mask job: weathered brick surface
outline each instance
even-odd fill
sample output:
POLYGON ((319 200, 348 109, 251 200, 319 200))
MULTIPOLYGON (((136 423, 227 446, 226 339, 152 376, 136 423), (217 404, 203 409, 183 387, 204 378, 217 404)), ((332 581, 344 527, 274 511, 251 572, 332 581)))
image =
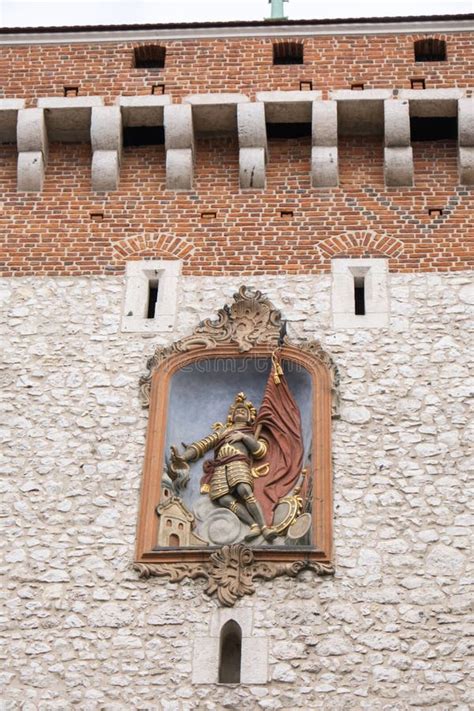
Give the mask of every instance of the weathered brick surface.
POLYGON ((474 203, 471 189, 458 187, 455 141, 414 143, 415 188, 385 188, 383 180, 383 148, 381 139, 356 138, 340 140, 340 188, 313 190, 310 186, 310 139, 271 140, 266 190, 257 192, 241 191, 238 186, 238 147, 236 138, 198 140, 194 192, 176 193, 165 189, 165 157, 162 145, 125 149, 119 190, 105 196, 92 193, 90 185, 90 146, 53 144, 42 194, 20 194, 16 192, 16 151, 11 145, 0 148, 0 182, 2 188, 0 232, 2 275, 121 273, 128 258, 183 258, 185 274, 198 274, 312 273, 329 270, 332 256, 388 254, 392 271, 464 270, 474 263, 468 240, 474 233, 474 203), (443 217, 428 216, 428 208, 443 208, 443 217), (216 211, 216 219, 201 218, 201 212, 216 211), (103 212, 103 220, 90 219, 93 212, 103 212), (280 211, 293 211, 293 217, 280 217, 280 211))
POLYGON ((300 79, 313 81, 313 88, 322 90, 350 88, 351 83, 364 82, 367 88, 383 88, 390 86, 409 89, 411 77, 426 77, 427 88, 471 87, 474 70, 474 45, 470 33, 430 34, 415 34, 356 36, 325 36, 301 38, 304 42, 304 65, 272 65, 272 38, 245 38, 159 42, 167 48, 164 70, 137 69, 133 68, 133 48, 141 42, 103 43, 4 47, 0 49, 3 95, 9 97, 62 96, 64 85, 79 85, 81 94, 105 95, 112 102, 117 94, 149 94, 153 83, 165 83, 167 92, 178 98, 190 93, 215 92, 243 92, 253 98, 258 90, 298 90, 300 79), (447 40, 448 62, 415 63, 413 45, 415 40, 425 36, 447 40))
MULTIPOLYGON (((273 272, 308 273, 327 271, 334 255, 388 254, 392 271, 464 270, 473 263, 467 242, 474 232, 473 190, 458 187, 456 141, 414 142, 415 188, 384 188, 382 138, 340 138, 340 187, 329 189, 310 188, 310 139, 270 140, 266 190, 245 192, 239 189, 238 146, 236 137, 198 140, 194 192, 176 193, 165 189, 165 155, 163 146, 133 147, 124 150, 119 189, 106 195, 91 192, 90 145, 52 145, 42 194, 17 194, 16 177, 16 149, 10 145, 0 146, 0 275, 80 275, 122 272, 126 259, 149 257, 183 258, 185 275, 253 274, 273 272), (428 216, 428 208, 443 208, 443 217, 428 216), (201 218, 205 211, 216 211, 216 219, 201 218), (293 217, 281 217, 280 211, 293 211, 293 217), (103 220, 89 217, 103 211, 103 220)), ((118 95, 148 94, 152 84, 163 82, 175 102, 191 92, 242 92, 254 99, 256 91, 298 89, 300 80, 309 80, 327 96, 329 89, 348 88, 353 81, 365 82, 366 87, 408 88, 411 76, 426 76, 427 88, 468 87, 474 73, 474 44, 467 33, 435 35, 448 41, 448 62, 414 63, 413 41, 423 35, 342 36, 305 38, 305 65, 272 66, 272 38, 166 41, 166 67, 162 70, 136 69, 132 67, 134 42, 0 47, 1 97, 26 97, 28 106, 35 106, 37 96, 61 96, 65 85, 78 85, 80 95, 100 95, 111 105, 118 95)))

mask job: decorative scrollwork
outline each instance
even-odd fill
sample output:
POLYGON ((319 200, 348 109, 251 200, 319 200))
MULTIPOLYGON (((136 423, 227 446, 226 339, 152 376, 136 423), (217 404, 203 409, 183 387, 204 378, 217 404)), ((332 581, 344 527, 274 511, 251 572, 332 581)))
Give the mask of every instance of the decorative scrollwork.
MULTIPOLYGON (((140 378, 139 384, 141 401, 144 407, 148 407, 150 403, 151 382, 153 371, 173 355, 199 349, 211 350, 224 343, 236 344, 240 352, 247 352, 257 345, 269 345, 272 349, 285 344, 292 345, 285 334, 286 322, 282 318, 281 312, 273 306, 272 302, 259 291, 243 285, 233 297, 234 302, 218 310, 216 318, 203 320, 196 328, 193 334, 168 346, 158 347, 153 355, 147 362, 148 373, 140 378)), ((297 345, 326 365, 332 374, 333 404, 333 417, 337 416, 339 404, 338 392, 339 376, 337 369, 330 355, 326 353, 318 341, 308 341, 297 345)))
POLYGON ((284 575, 294 578, 304 569, 312 570, 319 575, 329 575, 334 574, 334 565, 302 560, 289 562, 255 561, 254 555, 251 549, 241 543, 223 547, 211 555, 206 563, 170 564, 147 564, 139 563, 134 565, 134 569, 139 572, 139 577, 147 579, 152 576, 168 576, 171 582, 179 582, 187 577, 192 579, 201 578, 207 579, 207 585, 204 591, 210 596, 216 594, 220 604, 230 607, 240 598, 255 593, 254 579, 258 578, 268 580, 284 575))

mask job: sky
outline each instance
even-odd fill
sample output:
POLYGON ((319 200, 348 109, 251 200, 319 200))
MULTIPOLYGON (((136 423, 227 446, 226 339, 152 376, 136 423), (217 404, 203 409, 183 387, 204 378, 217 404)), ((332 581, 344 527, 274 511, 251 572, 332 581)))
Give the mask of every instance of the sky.
MULTIPOLYGON (((65 25, 134 24, 203 21, 260 20, 271 15, 268 0, 33 0, 0 0, 0 26, 7 27, 61 26, 65 25)), ((329 3, 318 0, 291 0, 285 6, 285 14, 291 19, 308 19, 448 14, 474 13, 474 0, 357 0, 333 0, 329 3)))

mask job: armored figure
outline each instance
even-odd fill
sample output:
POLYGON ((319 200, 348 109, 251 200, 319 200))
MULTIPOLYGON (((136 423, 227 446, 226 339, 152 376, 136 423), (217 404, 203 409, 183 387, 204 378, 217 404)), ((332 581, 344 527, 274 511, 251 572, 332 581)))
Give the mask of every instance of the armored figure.
POLYGON ((205 460, 203 468, 204 473, 201 482, 201 493, 207 493, 213 502, 230 510, 251 528, 245 540, 250 540, 262 534, 267 539, 274 537, 271 527, 266 525, 261 507, 254 494, 254 479, 263 473, 261 467, 253 468, 253 460, 263 459, 267 452, 267 443, 254 432, 254 425, 257 413, 252 403, 247 400, 244 393, 238 393, 230 409, 226 424, 216 423, 213 434, 185 447, 184 453, 180 454, 175 446, 171 447, 171 472, 177 474, 188 467, 188 462, 194 462, 201 458, 210 450, 214 450, 214 460, 205 460))

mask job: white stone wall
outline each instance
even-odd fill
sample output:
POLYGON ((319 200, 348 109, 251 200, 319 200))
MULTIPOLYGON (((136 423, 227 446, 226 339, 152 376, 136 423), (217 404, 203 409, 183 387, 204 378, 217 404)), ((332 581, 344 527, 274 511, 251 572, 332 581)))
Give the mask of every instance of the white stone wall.
MULTIPOLYGON (((118 278, 22 278, 0 281, 3 421, 1 428, 3 583, 5 643, 1 695, 6 709, 73 709, 116 711, 123 709, 352 709, 470 709, 467 674, 469 582, 468 578, 470 507, 468 445, 468 339, 470 294, 467 274, 390 275, 391 328, 332 331, 330 324, 330 277, 258 277, 246 282, 263 290, 290 320, 291 338, 318 337, 335 359, 341 371, 342 418, 334 422, 335 539, 337 575, 319 579, 306 571, 297 581, 283 578, 259 584, 255 595, 236 604, 252 614, 254 636, 268 638, 269 685, 241 686, 191 685, 194 639, 209 637, 215 602, 204 597, 202 581, 173 585, 162 579, 141 582, 131 569, 147 415, 139 404, 137 382, 154 347, 166 337, 121 333, 120 324, 123 281, 118 278)), ((212 315, 237 289, 240 280, 225 278, 182 278, 177 331, 168 340, 187 334, 201 318, 212 315)))

